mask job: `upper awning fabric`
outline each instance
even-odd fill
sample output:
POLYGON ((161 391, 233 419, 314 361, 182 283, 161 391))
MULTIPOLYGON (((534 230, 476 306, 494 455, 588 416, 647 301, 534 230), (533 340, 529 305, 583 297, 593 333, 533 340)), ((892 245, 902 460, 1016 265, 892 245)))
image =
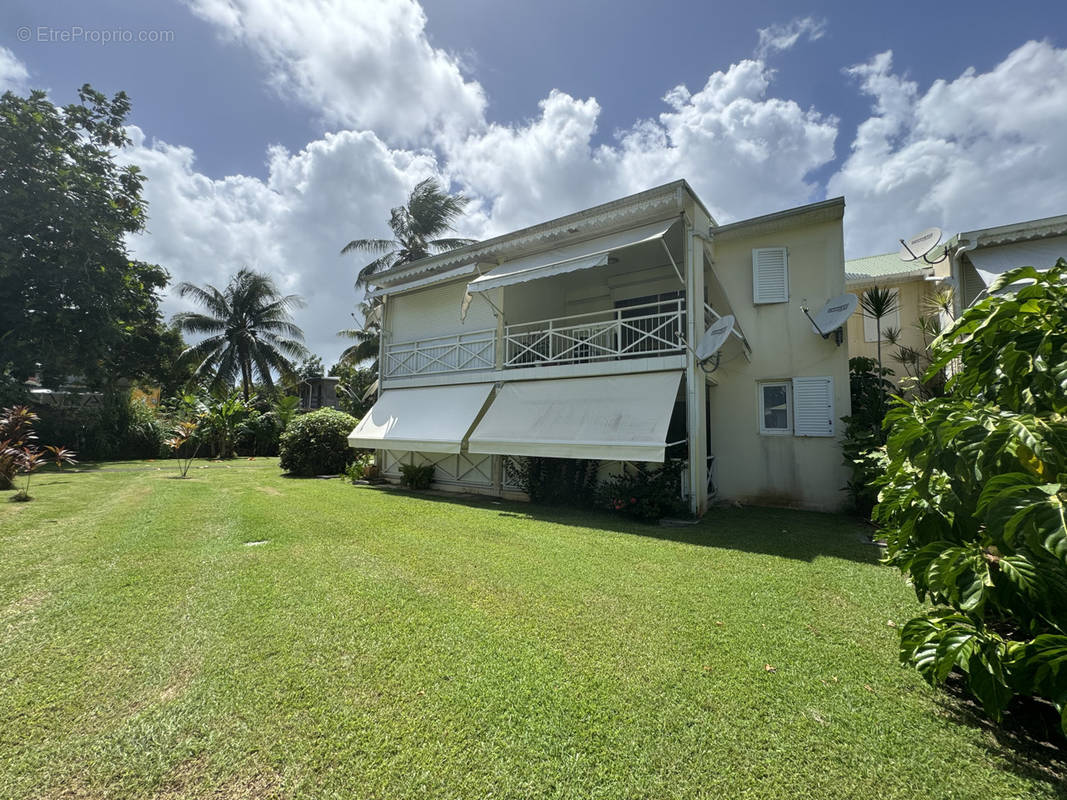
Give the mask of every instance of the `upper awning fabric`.
POLYGON ((988 288, 1001 274, 1017 267, 1032 266, 1039 270, 1045 270, 1053 266, 1060 257, 1067 258, 1067 236, 1058 236, 1043 239, 982 248, 965 253, 988 288))
POLYGON ((386 390, 349 436, 349 446, 355 448, 408 450, 423 452, 459 453, 468 432, 485 405, 493 388, 493 384, 456 385, 386 390))
POLYGON ((482 292, 492 289, 567 273, 606 265, 611 253, 660 238, 679 220, 675 217, 664 221, 650 224, 602 237, 505 262, 471 282, 468 288, 468 292, 482 292))
POLYGON ((437 273, 415 280, 391 286, 379 288, 367 293, 368 299, 403 292, 414 289, 436 284, 463 277, 468 277, 478 272, 478 266, 475 262, 457 268, 437 273))
POLYGON ((663 462, 665 457, 665 441, 681 378, 680 371, 613 376, 509 382, 502 387, 490 407, 469 437, 469 452, 473 453, 585 459, 663 462))

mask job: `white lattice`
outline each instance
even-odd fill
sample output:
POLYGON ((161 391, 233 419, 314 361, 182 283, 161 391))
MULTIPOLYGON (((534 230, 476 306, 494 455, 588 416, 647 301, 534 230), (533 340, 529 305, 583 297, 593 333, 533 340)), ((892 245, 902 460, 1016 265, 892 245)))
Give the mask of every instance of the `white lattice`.
POLYGON ((524 481, 523 477, 526 465, 526 459, 522 457, 504 455, 502 458, 502 485, 504 489, 515 491, 525 491, 524 481))
POLYGON ((397 477, 400 473, 400 465, 412 463, 419 465, 432 464, 435 468, 434 483, 449 483, 480 486, 493 486, 492 456, 479 454, 444 454, 386 450, 384 459, 383 474, 397 477))

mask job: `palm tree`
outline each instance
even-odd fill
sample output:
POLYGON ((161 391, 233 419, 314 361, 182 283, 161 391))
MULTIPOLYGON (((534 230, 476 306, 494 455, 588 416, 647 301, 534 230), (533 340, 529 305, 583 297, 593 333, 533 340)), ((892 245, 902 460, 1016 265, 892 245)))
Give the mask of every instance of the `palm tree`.
POLYGON ((182 331, 208 335, 202 341, 185 349, 181 357, 194 362, 194 377, 209 378, 212 388, 231 387, 240 378, 244 399, 250 399, 254 378, 259 378, 269 389, 274 387, 272 372, 287 376, 294 372, 293 360, 307 356, 302 330, 292 322, 291 311, 305 304, 298 295, 281 296, 271 277, 242 268, 222 291, 211 285, 201 288, 185 281, 177 286, 180 297, 190 297, 207 313, 185 312, 175 315, 174 321, 182 331))
POLYGON ((392 208, 389 226, 394 234, 394 239, 353 239, 341 251, 342 255, 352 252, 366 252, 380 255, 361 269, 356 280, 356 287, 365 287, 372 275, 397 265, 412 262, 434 254, 472 244, 475 240, 460 238, 440 238, 442 234, 454 230, 453 223, 462 213, 470 200, 461 194, 449 195, 432 176, 419 182, 412 191, 405 205, 392 208))
POLYGON ((361 318, 363 325, 339 331, 337 335, 354 341, 355 343, 346 348, 342 353, 339 360, 356 365, 369 360, 374 360, 371 368, 376 374, 378 367, 380 336, 380 305, 373 300, 369 302, 365 300, 358 307, 359 316, 352 314, 353 319, 358 323, 361 318))
POLYGON ((864 312, 876 321, 877 355, 880 376, 883 368, 881 349, 882 335, 881 323, 883 319, 898 309, 898 296, 896 291, 887 287, 880 287, 876 285, 862 293, 861 306, 864 312))

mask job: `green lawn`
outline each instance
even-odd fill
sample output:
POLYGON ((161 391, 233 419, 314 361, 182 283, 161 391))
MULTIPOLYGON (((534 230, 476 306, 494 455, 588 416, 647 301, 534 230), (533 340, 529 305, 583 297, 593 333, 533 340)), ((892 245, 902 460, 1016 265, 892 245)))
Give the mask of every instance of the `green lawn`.
POLYGON ((180 481, 169 464, 123 465, 35 477, 33 503, 0 503, 0 798, 541 798, 763 798, 768 797, 993 798, 1058 796, 1063 765, 1009 748, 950 699, 896 664, 896 622, 914 612, 914 597, 896 573, 877 565, 856 524, 842 517, 761 509, 716 510, 695 528, 669 529, 624 523, 606 516, 481 500, 463 501, 281 476, 275 461, 259 459, 194 470, 180 481))

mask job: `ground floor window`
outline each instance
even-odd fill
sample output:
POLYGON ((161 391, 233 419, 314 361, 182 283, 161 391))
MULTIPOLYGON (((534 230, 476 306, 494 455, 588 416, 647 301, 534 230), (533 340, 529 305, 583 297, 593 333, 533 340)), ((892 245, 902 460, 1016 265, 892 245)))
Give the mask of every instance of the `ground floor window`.
POLYGON ((778 382, 766 382, 758 384, 758 394, 760 429, 761 434, 788 434, 791 430, 790 385, 787 380, 778 382))

